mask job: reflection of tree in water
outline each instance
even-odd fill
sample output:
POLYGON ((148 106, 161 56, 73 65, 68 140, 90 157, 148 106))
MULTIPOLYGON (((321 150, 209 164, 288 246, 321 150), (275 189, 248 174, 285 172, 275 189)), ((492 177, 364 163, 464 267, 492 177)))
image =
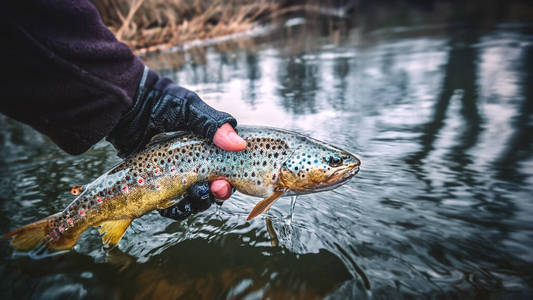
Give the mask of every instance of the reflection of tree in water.
POLYGON ((473 146, 477 141, 480 131, 480 120, 476 105, 477 98, 476 85, 477 76, 476 71, 476 63, 478 55, 476 48, 472 46, 477 37, 468 37, 454 36, 450 42, 450 51, 448 56, 448 60, 444 68, 444 79, 441 91, 434 107, 434 111, 430 121, 420 127, 421 135, 420 140, 421 150, 410 155, 406 158, 406 162, 416 171, 416 176, 430 187, 431 179, 426 178, 421 167, 423 161, 434 149, 435 142, 445 124, 446 119, 446 115, 451 99, 456 91, 463 91, 462 99, 462 108, 461 112, 466 124, 466 128, 460 138, 459 145, 453 150, 457 153, 451 153, 452 159, 457 159, 461 164, 465 163, 465 151, 473 146))
POLYGON ((450 169, 453 170, 457 182, 462 182, 468 186, 477 186, 481 184, 474 179, 479 175, 478 172, 469 167, 473 162, 468 150, 477 144, 481 130, 482 120, 479 114, 477 106, 478 97, 477 86, 477 71, 478 49, 474 46, 478 39, 477 37, 467 37, 465 41, 461 41, 458 45, 456 40, 451 46, 459 51, 453 55, 461 55, 461 68, 460 72, 453 74, 453 81, 450 86, 443 87, 449 89, 449 93, 453 93, 458 90, 462 90, 462 95, 460 95, 461 104, 461 108, 460 112, 463 122, 462 132, 458 133, 455 146, 451 148, 447 155, 447 161, 449 161, 450 169))
MULTIPOLYGON (((436 212, 444 218, 460 220, 471 226, 481 226, 487 231, 483 234, 464 234, 471 230, 465 226, 465 232, 461 235, 446 237, 446 246, 437 238, 430 257, 443 264, 448 265, 452 263, 447 258, 447 253, 464 253, 462 259, 467 261, 475 258, 476 265, 463 267, 465 272, 475 274, 476 281, 490 281, 492 285, 498 280, 491 272, 486 273, 479 270, 489 265, 495 265, 501 270, 526 273, 531 264, 525 264, 511 252, 501 251, 507 247, 502 241, 508 240, 514 228, 507 221, 513 220, 517 210, 516 201, 511 195, 504 193, 491 193, 494 182, 486 180, 485 170, 473 167, 472 149, 478 144, 484 121, 480 115, 477 104, 479 98, 477 89, 480 48, 475 46, 480 37, 471 31, 465 37, 463 33, 454 34, 450 43, 450 50, 447 63, 444 69, 444 81, 436 102, 431 120, 421 127, 420 150, 408 156, 405 160, 415 172, 415 176, 426 184, 427 199, 439 201, 441 196, 451 199, 456 199, 470 204, 459 209, 455 206, 441 205, 436 212), (435 167, 427 158, 435 148, 436 140, 440 136, 445 123, 451 100, 455 94, 461 102, 460 117, 462 126, 458 128, 453 140, 454 146, 447 150, 442 163, 438 163, 440 169, 437 173, 446 174, 445 179, 432 177, 430 170, 435 167), (433 190, 432 185, 438 180, 444 180, 444 189, 439 191, 433 190)), ((531 97, 531 89, 527 84, 532 78, 525 78, 526 95, 519 115, 514 124, 514 133, 503 156, 497 160, 495 165, 500 168, 499 173, 501 179, 516 182, 512 176, 517 174, 517 167, 521 161, 531 156, 532 127, 528 122, 532 112, 531 97)), ((532 61, 528 55, 525 69, 530 68, 532 61)), ((492 173, 494 169, 489 166, 488 172, 492 173)))
POLYGON ((520 108, 518 109, 519 115, 515 117, 512 123, 515 132, 507 142, 507 146, 499 158, 497 158, 494 164, 498 169, 497 176, 501 179, 512 181, 516 183, 521 183, 525 179, 526 175, 521 173, 519 167, 522 162, 532 157, 533 153, 533 122, 531 121, 533 114, 533 78, 532 74, 533 66, 533 49, 531 47, 524 49, 524 58, 520 61, 524 61, 522 72, 524 76, 521 82, 524 88, 523 93, 523 99, 520 108))
POLYGON ((315 96, 318 88, 317 77, 318 68, 316 64, 311 64, 304 59, 294 57, 287 60, 279 60, 282 64, 279 69, 279 78, 280 86, 278 90, 279 94, 281 97, 281 106, 285 108, 288 111, 299 115, 301 114, 316 113, 316 101, 315 96), (282 65, 287 62, 286 66, 282 65))
POLYGON ((256 85, 258 80, 261 76, 261 70, 259 66, 258 60, 257 53, 253 52, 247 52, 245 60, 246 64, 246 74, 248 81, 248 88, 246 89, 244 99, 249 103, 252 108, 255 108, 256 101, 257 97, 256 90, 256 85))
POLYGON ((345 57, 334 58, 333 74, 334 76, 334 95, 328 97, 328 102, 336 109, 343 109, 346 101, 347 77, 350 70, 349 59, 345 57))

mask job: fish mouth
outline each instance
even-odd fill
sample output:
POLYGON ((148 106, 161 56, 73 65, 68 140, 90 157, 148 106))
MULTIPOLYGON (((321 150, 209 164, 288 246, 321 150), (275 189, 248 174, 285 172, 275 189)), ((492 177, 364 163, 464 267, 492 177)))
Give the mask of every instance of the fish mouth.
POLYGON ((354 165, 349 165, 344 168, 338 170, 331 174, 326 181, 326 183, 335 185, 339 183, 341 184, 345 182, 349 179, 357 174, 360 170, 360 165, 358 164, 352 164, 354 165))
POLYGON ((360 170, 360 164, 354 164, 345 167, 336 171, 328 177, 328 179, 323 183, 313 187, 300 190, 299 193, 311 193, 331 190, 341 186, 345 184, 348 180, 357 174, 360 170))

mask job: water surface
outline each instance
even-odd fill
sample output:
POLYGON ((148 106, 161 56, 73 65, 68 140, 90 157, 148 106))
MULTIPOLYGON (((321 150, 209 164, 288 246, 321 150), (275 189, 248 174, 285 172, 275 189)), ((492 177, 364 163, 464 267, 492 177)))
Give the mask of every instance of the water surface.
MULTIPOLYGON (((294 16, 271 33, 182 52, 151 55, 142 58, 151 66, 202 96, 210 105, 233 114, 241 124, 268 125, 299 131, 353 152, 362 159, 361 172, 351 181, 334 191, 298 197, 291 225, 284 220, 290 208, 290 197, 280 199, 265 217, 246 222, 246 217, 258 199, 237 193, 216 212, 214 207, 179 224, 152 213, 134 221, 117 249, 107 253, 103 250, 96 230, 86 231, 72 252, 38 260, 14 254, 5 241, 0 248, 1 293, 8 297, 37 298, 220 298, 393 298, 436 295, 456 297, 532 296, 533 290, 533 136, 533 25, 503 11, 501 16, 477 19, 457 17, 454 8, 444 13, 437 8, 422 10, 392 10, 380 19, 377 13, 362 20, 294 16)), ((102 141, 82 156, 67 156, 47 139, 26 126, 0 116, 0 229, 1 233, 62 210, 73 198, 69 193, 71 186, 89 182, 119 161, 110 145, 102 141)))

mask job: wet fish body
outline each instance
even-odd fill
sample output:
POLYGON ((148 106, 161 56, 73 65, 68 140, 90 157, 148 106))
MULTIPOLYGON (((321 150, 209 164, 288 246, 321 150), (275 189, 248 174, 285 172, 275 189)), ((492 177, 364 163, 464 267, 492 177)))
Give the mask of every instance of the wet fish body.
POLYGON ((239 126, 239 134, 248 142, 245 151, 231 152, 221 150, 210 141, 192 134, 178 133, 166 133, 155 136, 150 144, 142 151, 129 157, 89 184, 73 188, 72 193, 79 196, 61 212, 8 233, 3 238, 13 237, 11 245, 18 250, 29 250, 44 243, 48 249, 55 250, 69 249, 75 244, 81 233, 90 227, 99 227, 104 244, 113 245, 118 243, 133 219, 137 218, 155 209, 162 209, 170 206, 185 193, 188 188, 197 181, 225 178, 241 193, 266 198, 259 202, 251 213, 249 219, 268 209, 278 197, 286 193, 308 193, 333 188, 355 175, 359 169, 360 161, 352 154, 327 144, 297 133, 274 128, 239 126))

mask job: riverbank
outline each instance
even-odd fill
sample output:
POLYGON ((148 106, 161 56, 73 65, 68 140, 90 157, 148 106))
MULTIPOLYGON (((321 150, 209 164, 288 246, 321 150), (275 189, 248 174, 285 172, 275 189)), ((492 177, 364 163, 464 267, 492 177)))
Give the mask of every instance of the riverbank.
POLYGON ((163 51, 178 45, 195 40, 209 39, 236 34, 254 29, 260 24, 268 24, 287 14, 302 11, 324 14, 328 14, 339 17, 344 16, 355 5, 351 4, 340 7, 332 8, 330 1, 304 1, 292 2, 284 0, 257 1, 243 0, 210 1, 202 0, 189 1, 185 0, 168 1, 161 0, 99 0, 94 2, 99 11, 105 24, 113 31, 119 40, 127 44, 138 54, 159 51, 163 51))

